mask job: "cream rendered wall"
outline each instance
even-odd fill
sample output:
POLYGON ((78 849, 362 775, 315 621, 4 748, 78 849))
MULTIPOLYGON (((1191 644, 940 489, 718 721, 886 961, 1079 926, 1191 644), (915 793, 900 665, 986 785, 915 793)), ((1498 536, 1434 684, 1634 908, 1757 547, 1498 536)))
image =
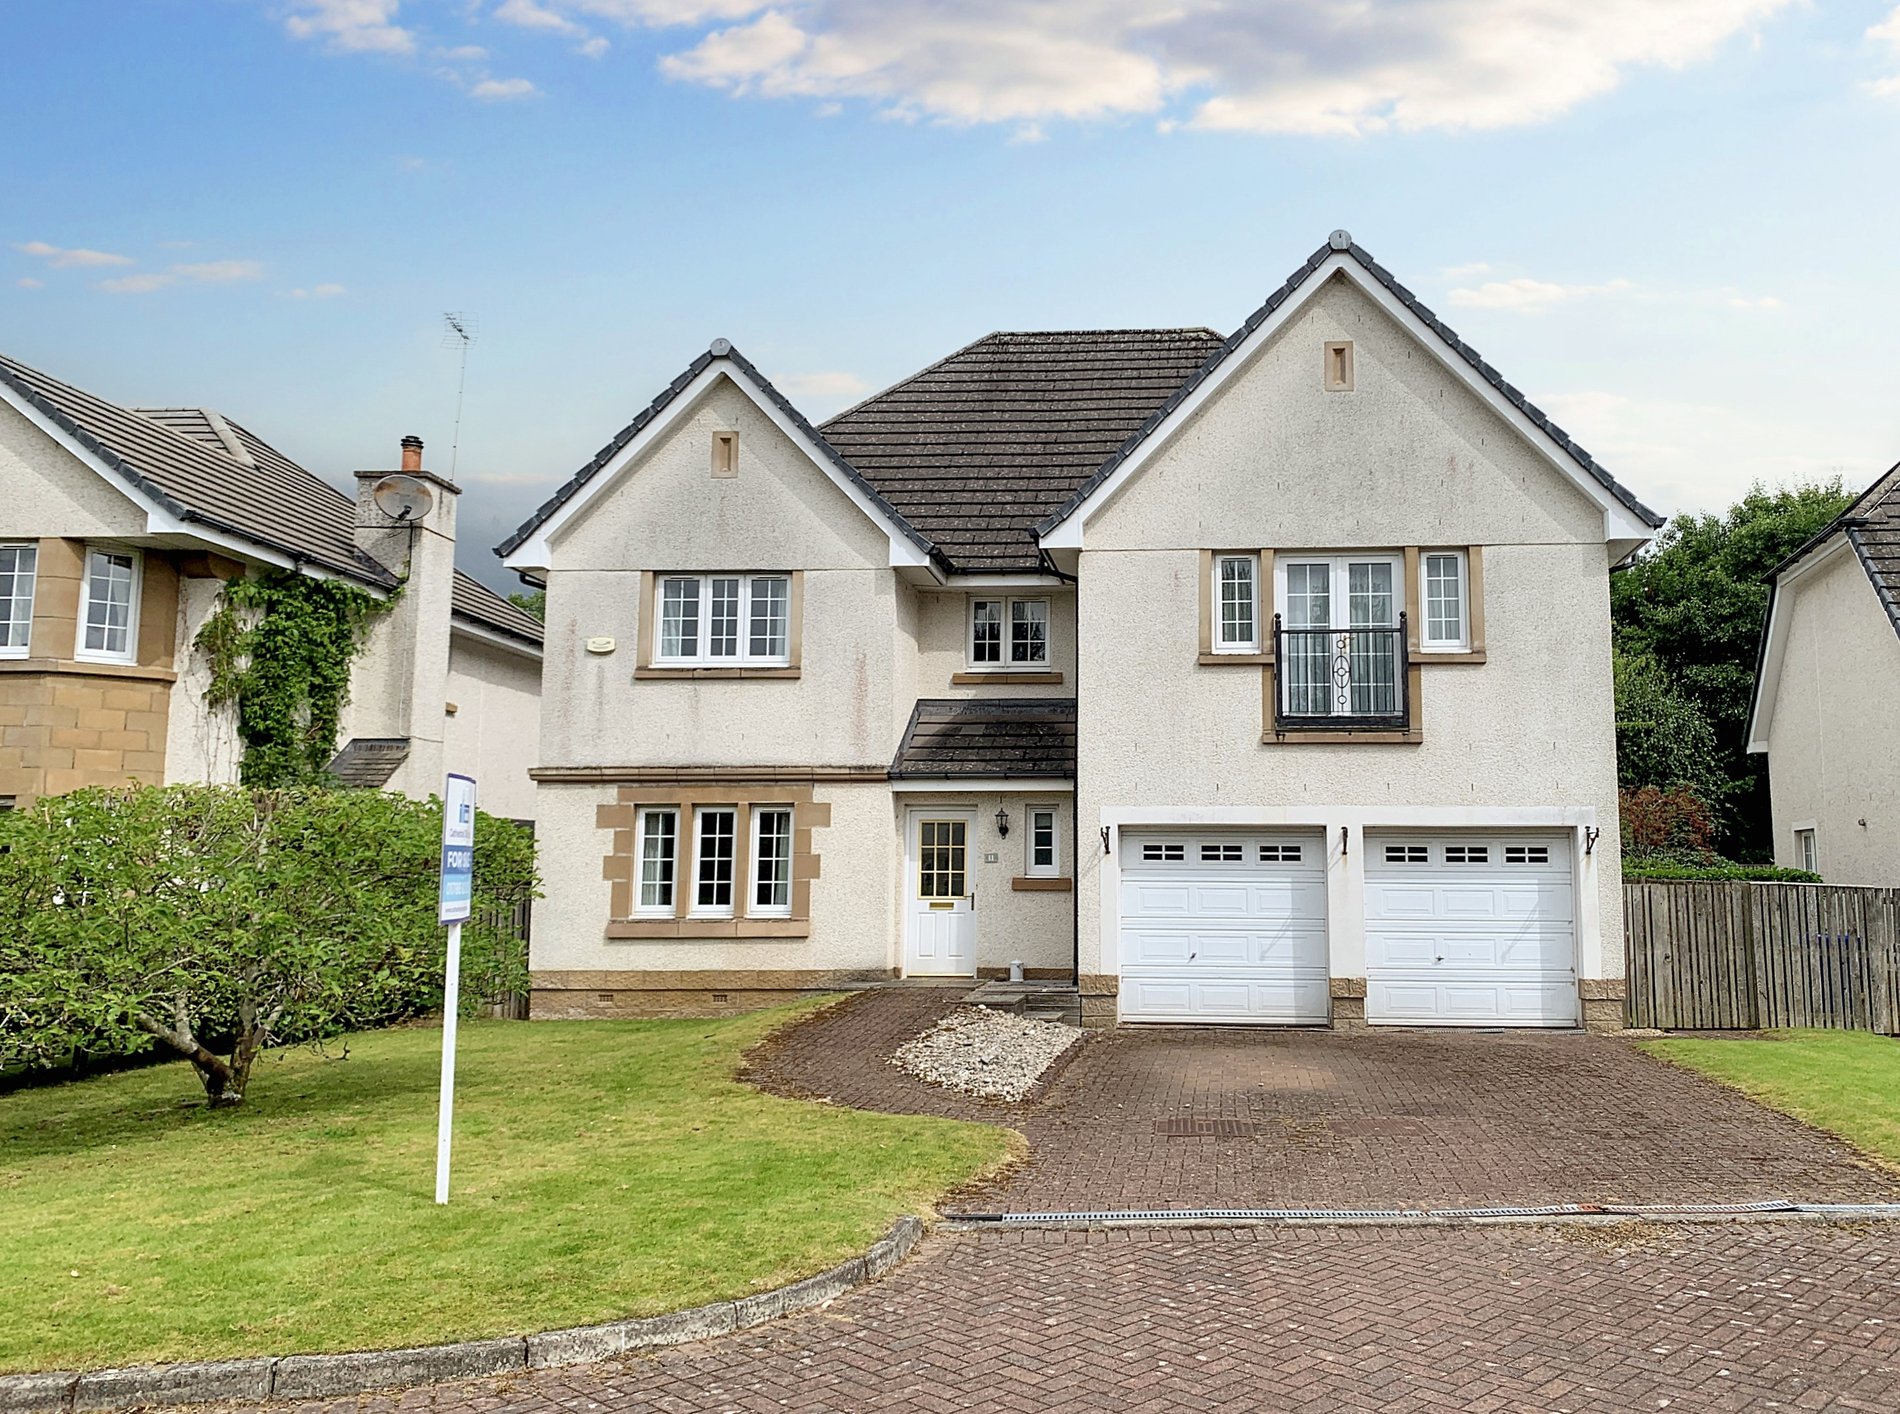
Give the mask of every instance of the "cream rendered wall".
POLYGON ((609 487, 552 543, 542 753, 550 765, 887 765, 893 748, 899 587, 888 565, 888 538, 735 388, 723 381, 701 399, 675 430, 609 487), (720 571, 804 570, 803 669, 798 680, 635 681, 640 571, 720 571), (738 430, 740 470, 736 479, 710 477, 710 438, 715 430, 738 430), (613 637, 616 650, 598 657, 580 651, 586 638, 613 637))
POLYGON ((227 784, 236 782, 241 755, 233 710, 211 711, 204 699, 212 675, 206 655, 195 647, 196 636, 216 609, 225 582, 214 578, 180 578, 176 660, 179 675, 171 690, 166 747, 165 780, 168 784, 195 783, 227 784))
POLYGON ((461 631, 452 633, 446 697, 458 710, 445 721, 444 769, 471 775, 476 779, 481 810, 511 819, 534 819, 537 791, 527 772, 539 762, 540 663, 534 657, 494 645, 461 631))
POLYGON ((964 698, 1006 695, 1010 697, 1073 697, 1075 692, 1076 640, 1076 599, 1073 590, 1033 588, 1015 592, 917 591, 918 615, 915 636, 919 697, 964 698), (1047 668, 1064 675, 1061 684, 1021 684, 1005 687, 981 684, 952 684, 952 674, 972 672, 968 659, 969 605, 971 598, 1041 597, 1050 599, 1051 660, 1047 668))
POLYGON ((76 539, 144 536, 147 525, 146 516, 132 501, 79 461, 9 404, 0 400, 0 486, 6 490, 0 501, 0 539, 51 537, 76 539))
POLYGON ((1786 614, 1787 643, 1771 720, 1768 751, 1776 861, 1782 865, 1801 867, 1793 833, 1797 824, 1815 828, 1820 872, 1829 884, 1900 887, 1900 730, 1886 705, 1900 699, 1900 642, 1858 558, 1844 541, 1826 564, 1781 589, 1777 612, 1786 614))
MULTIPOLYGON (((889 568, 888 538, 736 388, 722 381, 554 540, 549 570, 540 763, 549 766, 662 767, 887 766, 914 699, 915 671, 898 626, 915 618, 910 592, 889 568), (802 669, 797 679, 636 680, 640 571, 803 570, 802 669), (710 476, 711 434, 726 429, 739 433, 739 475, 727 480, 710 476), (596 636, 615 640, 610 654, 587 654, 582 645, 596 636)), ((612 838, 595 826, 595 807, 614 800, 614 787, 540 786, 537 814, 547 898, 536 905, 532 964, 535 970, 886 970, 900 961, 895 915, 902 847, 889 787, 819 783, 813 799, 833 805, 832 823, 813 837, 822 871, 812 890, 812 934, 808 940, 606 941, 611 893, 599 875, 612 838)))
MULTIPOLYGON (((1579 974, 1621 976, 1622 954, 1607 559, 1601 512, 1359 291, 1336 279, 1088 524, 1080 560, 1079 777, 1081 832, 1163 808, 1228 807, 1274 822, 1398 823, 1425 809, 1445 825, 1565 820, 1574 835, 1587 817, 1602 830, 1593 854, 1580 858, 1579 974), (1424 667, 1422 745, 1263 745, 1262 671, 1238 666, 1197 667, 1200 549, 1372 548, 1482 544, 1487 663, 1424 667), (1356 391, 1327 394, 1320 385, 1323 342, 1354 340, 1356 391)), ((1335 976, 1364 975, 1358 829, 1345 859, 1337 858, 1332 927, 1335 976)), ((1082 973, 1113 972, 1112 908, 1105 905, 1101 853, 1086 850, 1080 863, 1082 973)))

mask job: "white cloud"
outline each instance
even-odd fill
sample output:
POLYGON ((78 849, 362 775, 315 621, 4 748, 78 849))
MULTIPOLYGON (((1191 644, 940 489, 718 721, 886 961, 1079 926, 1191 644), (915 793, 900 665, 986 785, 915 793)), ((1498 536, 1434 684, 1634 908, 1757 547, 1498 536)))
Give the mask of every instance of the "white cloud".
POLYGON ((857 375, 843 371, 820 371, 790 375, 774 380, 776 385, 789 396, 821 399, 838 399, 863 395, 870 391, 869 386, 857 375))
POLYGON ((1720 510, 1739 498, 1756 481, 1775 487, 1843 475, 1850 485, 1864 483, 1878 463, 1878 448, 1855 445, 1855 434, 1832 421, 1811 425, 1775 420, 1749 408, 1635 398, 1603 390, 1539 397, 1539 405, 1651 507, 1665 513, 1720 510))
POLYGON ((150 293, 177 283, 176 275, 161 273, 144 273, 104 280, 97 287, 104 292, 115 294, 139 294, 150 293))
POLYGON ((294 288, 289 292, 291 297, 297 299, 327 299, 341 297, 347 293, 346 287, 340 284, 326 283, 304 288, 294 288))
POLYGON ((132 265, 136 263, 131 257, 85 248, 60 248, 39 240, 15 244, 14 248, 24 254, 43 260, 53 268, 85 268, 132 265))
POLYGON ((170 273, 180 279, 202 283, 229 283, 253 280, 263 277, 264 269, 262 263, 254 260, 222 260, 189 264, 177 264, 170 267, 170 273))
POLYGON ((1627 291, 1634 288, 1631 282, 1621 278, 1595 285, 1565 284, 1520 277, 1449 290, 1447 298, 1449 304, 1462 307, 1502 310, 1528 314, 1541 313, 1557 305, 1592 296, 1627 291))
POLYGON ((463 45, 439 51, 437 57, 448 62, 479 63, 486 61, 490 52, 482 46, 474 45, 463 45))
POLYGON ((524 78, 494 79, 485 77, 468 88, 470 97, 484 101, 511 101, 537 96, 540 91, 532 81, 524 78))
POLYGON ((403 54, 413 53, 417 44, 413 32, 395 24, 401 0, 299 0, 293 12, 284 19, 290 35, 301 40, 320 40, 336 52, 403 54))
POLYGON ((604 37, 594 36, 585 39, 577 46, 575 52, 584 57, 597 58, 604 56, 611 47, 610 41, 604 37))
POLYGON ((1618 86, 1635 68, 1678 68, 1707 59, 1719 45, 1789 6, 1794 0, 1600 0, 1586 7, 1567 0, 1290 0, 811 0, 773 5, 756 0, 532 0, 534 10, 648 26, 717 25, 661 60, 667 75, 741 95, 869 100, 890 115, 966 123, 1011 123, 1153 115, 1162 125, 1268 133, 1364 134, 1386 130, 1495 129, 1547 120, 1618 86))
POLYGON ((578 35, 586 32, 580 24, 534 0, 505 0, 493 13, 494 20, 524 28, 544 30, 567 35, 578 35))
MULTIPOLYGON (((1886 44, 1892 52, 1891 58, 1900 62, 1900 6, 1896 6, 1892 13, 1882 22, 1870 28, 1866 33, 1867 39, 1886 44)), ((1877 96, 1900 98, 1900 72, 1875 80, 1870 87, 1877 96)))
POLYGON ((37 289, 45 287, 43 281, 33 277, 21 277, 16 282, 17 287, 23 289, 37 289))

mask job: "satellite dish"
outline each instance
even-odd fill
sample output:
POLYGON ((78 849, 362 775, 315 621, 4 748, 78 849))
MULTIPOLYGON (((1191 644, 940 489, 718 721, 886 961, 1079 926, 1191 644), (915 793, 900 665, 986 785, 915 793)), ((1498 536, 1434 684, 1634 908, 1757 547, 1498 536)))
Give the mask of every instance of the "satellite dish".
POLYGON ((393 520, 403 523, 417 523, 426 516, 433 503, 433 498, 427 487, 419 480, 411 476, 397 474, 384 477, 372 488, 372 498, 377 508, 393 520))

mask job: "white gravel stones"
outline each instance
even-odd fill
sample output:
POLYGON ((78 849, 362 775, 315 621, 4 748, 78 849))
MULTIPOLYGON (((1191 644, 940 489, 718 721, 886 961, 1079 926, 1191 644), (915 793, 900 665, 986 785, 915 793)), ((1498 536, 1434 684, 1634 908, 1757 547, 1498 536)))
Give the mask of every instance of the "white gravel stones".
POLYGON ((951 1013, 930 1030, 899 1047, 890 1059, 892 1064, 930 1083, 979 1097, 1015 1101, 1025 1096, 1055 1059, 1082 1038, 1080 1029, 1065 1024, 1035 1020, 981 1006, 969 1006, 951 1013))

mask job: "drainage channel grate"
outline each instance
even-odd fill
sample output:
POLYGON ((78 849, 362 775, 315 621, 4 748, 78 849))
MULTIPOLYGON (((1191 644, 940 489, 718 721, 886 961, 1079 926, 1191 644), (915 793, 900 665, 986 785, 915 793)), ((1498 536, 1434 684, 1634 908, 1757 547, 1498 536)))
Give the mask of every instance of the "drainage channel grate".
POLYGON ((1214 1118, 1174 1117, 1154 1120, 1154 1132, 1160 1136, 1172 1138, 1197 1137, 1255 1137, 1260 1127, 1256 1122, 1234 1119, 1214 1118))

